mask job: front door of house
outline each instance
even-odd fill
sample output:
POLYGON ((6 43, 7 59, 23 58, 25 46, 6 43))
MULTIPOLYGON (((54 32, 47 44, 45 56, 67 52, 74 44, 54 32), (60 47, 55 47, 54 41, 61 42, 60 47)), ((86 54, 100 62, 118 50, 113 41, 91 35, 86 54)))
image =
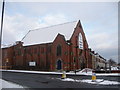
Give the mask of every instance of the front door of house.
POLYGON ((59 60, 57 62, 57 70, 61 70, 62 68, 62 62, 63 61, 59 60))

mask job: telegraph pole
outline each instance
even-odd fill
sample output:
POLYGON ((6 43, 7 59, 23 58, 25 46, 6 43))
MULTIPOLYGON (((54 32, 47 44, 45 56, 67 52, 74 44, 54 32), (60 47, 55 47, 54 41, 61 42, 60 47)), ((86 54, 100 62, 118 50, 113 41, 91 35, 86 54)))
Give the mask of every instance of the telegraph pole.
POLYGON ((2 37, 3 25, 4 12, 5 1, 3 0, 2 9, 1 24, 1 28, 0 35, 0 66, 2 66, 2 46, 1 48, 2 44, 1 46, 2 42, 2 37))
POLYGON ((4 11, 4 7, 5 3, 4 0, 3 1, 2 10, 1 23, 1 29, 0 38, 1 36, 0 43, 0 47, 2 43, 2 35, 3 27, 3 23, 4 11))

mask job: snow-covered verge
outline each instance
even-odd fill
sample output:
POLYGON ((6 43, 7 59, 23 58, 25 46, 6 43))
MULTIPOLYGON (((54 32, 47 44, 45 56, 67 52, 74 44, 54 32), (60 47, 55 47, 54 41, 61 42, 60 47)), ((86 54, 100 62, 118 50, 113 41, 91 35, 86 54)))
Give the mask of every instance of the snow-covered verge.
POLYGON ((0 79, 0 90, 3 88, 23 88, 23 87, 17 84, 3 80, 4 79, 0 79))
MULTIPOLYGON (((38 71, 34 71, 20 70, 6 70, 0 69, 0 71, 5 71, 14 72, 18 72, 29 73, 42 74, 58 74, 56 75, 60 74, 64 74, 61 72, 52 72, 38 71)), ((92 76, 92 70, 85 71, 87 70, 84 69, 78 72, 76 72, 76 74, 75 73, 75 72, 72 71, 70 72, 65 73, 68 75, 86 75, 92 76)), ((118 73, 97 73, 96 76, 120 76, 120 74, 118 73)))
POLYGON ((40 71, 33 71, 21 70, 8 70, 0 69, 0 71, 6 71, 13 72, 17 72, 30 73, 43 74, 62 74, 62 72, 52 72, 40 71))
POLYGON ((120 83, 116 81, 112 81, 100 79, 97 79, 96 82, 94 82, 91 80, 85 79, 87 80, 83 80, 80 82, 92 83, 90 84, 95 84, 108 85, 119 85, 120 83))
POLYGON ((119 67, 115 66, 111 66, 111 70, 119 70, 119 67))
POLYGON ((96 76, 120 76, 120 73, 103 73, 105 74, 101 73, 97 73, 96 76))
POLYGON ((96 79, 96 81, 93 81, 89 79, 77 80, 70 78, 60 79, 62 78, 56 78, 62 81, 66 81, 77 82, 81 82, 86 83, 95 84, 108 85, 119 85, 120 83, 120 82, 114 81, 105 80, 101 79, 96 79))

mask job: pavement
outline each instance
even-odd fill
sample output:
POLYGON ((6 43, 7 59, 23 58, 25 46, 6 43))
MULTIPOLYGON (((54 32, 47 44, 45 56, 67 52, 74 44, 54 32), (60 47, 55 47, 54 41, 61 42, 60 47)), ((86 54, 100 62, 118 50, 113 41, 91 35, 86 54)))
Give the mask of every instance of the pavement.
MULTIPOLYGON (((80 82, 64 82, 60 80, 61 76, 62 75, 49 75, 45 74, 47 75, 39 74, 27 73, 11 72, 2 72, 2 79, 7 80, 5 81, 10 81, 17 84, 21 85, 25 88, 31 88, 29 89, 38 88, 110 88, 114 90, 119 88, 118 85, 102 85, 96 84, 98 85, 92 84, 91 84, 80 82)), ((116 81, 120 82, 120 81, 119 77, 115 76, 117 77, 109 76, 110 77, 104 76, 99 76, 96 78, 101 79, 116 81)), ((87 79, 91 79, 91 76, 75 76, 67 75, 67 78, 79 79, 80 80, 87 79)))

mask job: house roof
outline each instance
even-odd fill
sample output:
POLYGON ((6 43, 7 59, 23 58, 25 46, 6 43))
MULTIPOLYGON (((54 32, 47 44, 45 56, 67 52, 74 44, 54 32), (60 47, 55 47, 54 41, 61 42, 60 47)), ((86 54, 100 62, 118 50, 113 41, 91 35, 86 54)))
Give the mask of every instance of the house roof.
POLYGON ((22 40, 23 44, 23 46, 27 46, 36 44, 49 43, 53 42, 57 35, 60 34, 64 35, 66 40, 69 40, 71 37, 74 31, 74 29, 76 26, 78 22, 79 21, 72 21, 74 22, 69 22, 61 24, 48 27, 36 29, 34 30, 30 30, 25 36, 22 40))

